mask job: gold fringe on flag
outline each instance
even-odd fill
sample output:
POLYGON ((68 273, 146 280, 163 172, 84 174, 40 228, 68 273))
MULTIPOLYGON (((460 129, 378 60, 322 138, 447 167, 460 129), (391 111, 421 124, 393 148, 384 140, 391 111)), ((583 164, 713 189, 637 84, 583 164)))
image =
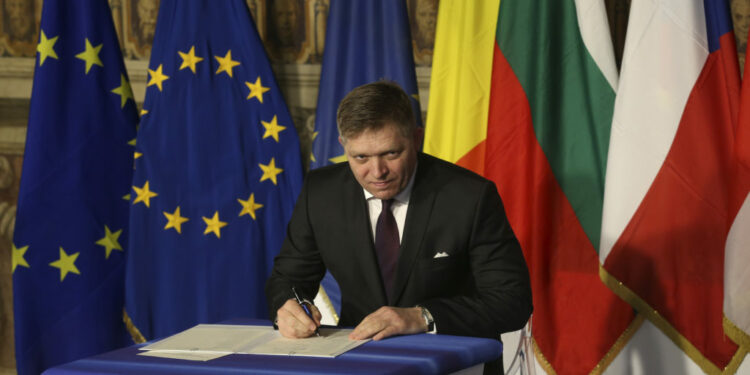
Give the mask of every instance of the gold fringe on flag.
POLYGON ((746 348, 741 345, 726 367, 722 370, 707 358, 686 338, 678 331, 662 316, 645 301, 604 269, 601 265, 600 268, 600 278, 609 288, 655 325, 668 337, 704 371, 708 374, 734 374, 748 352, 746 348))
POLYGON ((127 313, 125 309, 123 309, 123 321, 134 342, 138 344, 147 342, 145 338, 134 324, 131 319, 127 313))
MULTIPOLYGON (((624 331, 618 338, 607 353, 591 371, 588 375, 601 375, 608 367, 626 345, 635 333, 641 326, 645 319, 642 315, 638 314, 624 331)), ((548 375, 556 375, 556 371, 555 371, 538 346, 535 339, 532 339, 535 355, 537 360, 548 375)))
POLYGON ((339 317, 327 294, 321 284, 319 288, 318 294, 320 295, 323 302, 326 306, 327 309, 332 312, 332 316, 334 320, 334 322, 338 325, 339 317))
POLYGON ((723 320, 723 327, 726 334, 737 344, 742 347, 746 350, 750 350, 750 336, 745 332, 741 329, 736 326, 725 314, 723 320))

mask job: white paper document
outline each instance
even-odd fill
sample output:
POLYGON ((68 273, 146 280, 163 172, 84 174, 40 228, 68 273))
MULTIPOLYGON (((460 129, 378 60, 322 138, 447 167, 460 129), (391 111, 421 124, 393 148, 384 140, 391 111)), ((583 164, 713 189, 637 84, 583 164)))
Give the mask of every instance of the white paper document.
POLYGON ((143 350, 137 355, 155 357, 176 359, 198 361, 207 361, 228 355, 232 353, 200 352, 202 351, 179 351, 157 350, 143 350))
POLYGON ((141 350, 156 350, 217 352, 231 354, 246 351, 260 342, 268 340, 274 331, 272 327, 262 326, 207 324, 201 324, 141 348, 141 350))
POLYGON ((365 343, 370 340, 350 340, 348 336, 352 329, 320 328, 320 337, 315 336, 303 339, 291 339, 283 338, 280 333, 271 327, 257 326, 210 324, 201 324, 152 344, 139 348, 149 354, 141 353, 142 355, 203 361, 234 353, 245 354, 334 357, 365 343))
POLYGON ((314 336, 302 339, 290 339, 282 337, 279 333, 275 331, 275 338, 254 347, 246 353, 253 354, 280 355, 314 356, 319 357, 335 357, 363 344, 370 340, 351 340, 347 337, 352 330, 347 329, 319 328, 320 337, 314 336))

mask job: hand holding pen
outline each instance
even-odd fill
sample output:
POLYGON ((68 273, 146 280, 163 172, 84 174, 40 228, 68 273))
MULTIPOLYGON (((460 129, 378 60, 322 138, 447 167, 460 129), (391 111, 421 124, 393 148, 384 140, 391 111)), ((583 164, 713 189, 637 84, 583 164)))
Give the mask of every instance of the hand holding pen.
MULTIPOLYGON (((311 310, 307 303, 306 303, 301 299, 296 291, 295 287, 292 287, 292 291, 295 297, 296 301, 303 309, 308 317, 314 321, 315 321, 311 310)), ((319 328, 318 330, 317 323, 316 322, 316 327, 314 333, 319 337, 320 337, 319 328)))
POLYGON ((294 298, 288 299, 277 311, 276 323, 280 332, 284 337, 291 338, 306 338, 318 333, 318 328, 322 317, 316 306, 305 303, 296 292, 295 287, 291 290, 294 298))

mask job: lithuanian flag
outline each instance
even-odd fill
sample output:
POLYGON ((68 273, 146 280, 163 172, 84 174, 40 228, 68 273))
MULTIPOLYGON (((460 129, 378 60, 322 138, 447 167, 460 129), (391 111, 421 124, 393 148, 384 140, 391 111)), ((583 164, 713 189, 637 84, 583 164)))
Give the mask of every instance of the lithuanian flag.
POLYGON ((532 333, 539 362, 550 372, 561 374, 601 373, 642 320, 634 318, 633 309, 608 289, 599 278, 598 249, 609 138, 618 77, 603 3, 569 0, 547 1, 513 0, 476 2, 443 0, 440 5, 426 129, 425 151, 480 173, 496 183, 513 229, 521 244, 531 274, 534 306, 532 333))

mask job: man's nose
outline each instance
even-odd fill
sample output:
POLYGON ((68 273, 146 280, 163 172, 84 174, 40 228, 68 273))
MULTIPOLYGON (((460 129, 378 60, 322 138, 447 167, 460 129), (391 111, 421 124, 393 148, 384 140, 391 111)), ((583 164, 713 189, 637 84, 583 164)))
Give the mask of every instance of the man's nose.
POLYGON ((371 171, 374 177, 381 179, 387 176, 388 170, 386 162, 381 158, 373 158, 372 161, 373 163, 371 171))

